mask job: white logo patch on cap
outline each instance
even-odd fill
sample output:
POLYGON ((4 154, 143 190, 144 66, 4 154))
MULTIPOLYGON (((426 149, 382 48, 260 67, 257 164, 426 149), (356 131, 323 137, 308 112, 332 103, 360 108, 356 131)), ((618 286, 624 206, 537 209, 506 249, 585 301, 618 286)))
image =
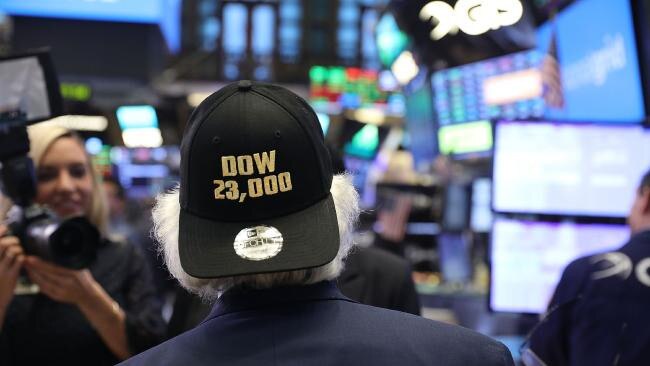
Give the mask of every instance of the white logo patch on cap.
POLYGON ((234 243, 234 248, 237 255, 246 260, 258 261, 265 260, 275 257, 282 249, 283 243, 283 236, 275 227, 264 225, 246 228, 240 231, 235 238, 234 243))

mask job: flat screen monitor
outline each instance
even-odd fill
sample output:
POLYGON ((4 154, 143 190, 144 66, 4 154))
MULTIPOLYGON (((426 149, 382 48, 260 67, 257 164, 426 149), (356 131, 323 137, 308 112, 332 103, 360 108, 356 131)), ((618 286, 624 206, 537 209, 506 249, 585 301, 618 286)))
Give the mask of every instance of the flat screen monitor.
POLYGON ((632 125, 572 124, 549 122, 500 121, 496 124, 493 172, 493 207, 496 212, 503 212, 603 217, 626 217, 634 198, 641 177, 650 167, 650 134, 641 127, 632 125))
POLYGON ((158 120, 156 111, 154 107, 149 105, 134 105, 130 106, 121 106, 116 109, 116 116, 119 124, 122 131, 129 129, 146 128, 154 128, 158 127, 158 120))
POLYGON ((444 204, 442 220, 442 226, 443 230, 451 232, 461 232, 469 228, 470 224, 470 189, 469 185, 460 183, 450 183, 445 187, 444 194, 444 204))
POLYGON ((545 118, 565 120, 614 121, 621 123, 639 123, 645 118, 645 112, 643 95, 630 1, 592 0, 581 0, 569 5, 552 20, 541 26, 537 32, 537 44, 540 51, 547 54, 543 66, 546 105, 545 118))
POLYGON ((133 199, 150 198, 176 185, 179 179, 180 159, 180 150, 178 146, 164 146, 156 148, 136 148, 112 147, 107 155, 109 160, 107 163, 112 167, 112 174, 119 178, 120 183, 127 191, 128 197, 133 199))
POLYGON ((439 150, 441 154, 448 155, 455 158, 468 158, 489 156, 492 152, 493 142, 492 124, 490 120, 472 121, 471 122, 440 126, 438 130, 438 138, 439 150))
POLYGON ((518 119, 542 116, 544 109, 544 102, 542 96, 542 82, 540 68, 543 55, 536 50, 530 50, 439 71, 432 74, 431 78, 435 115, 437 121, 441 126, 478 120, 502 118, 511 119, 518 119))
POLYGON ((493 216, 491 206, 492 183, 489 178, 477 178, 472 184, 470 222, 470 227, 473 232, 482 233, 491 232, 493 216))
POLYGON ((358 158, 372 160, 375 158, 387 136, 389 131, 388 128, 371 124, 367 124, 352 120, 346 120, 343 125, 338 139, 342 144, 345 155, 353 156, 358 158))
POLYGON ((376 200, 375 190, 372 184, 368 180, 369 173, 373 166, 374 162, 375 161, 348 155, 344 155, 343 157, 345 169, 352 177, 352 182, 360 197, 360 206, 364 209, 368 209, 374 207, 376 200))
POLYGON ((408 37, 405 33, 401 31, 392 13, 387 11, 380 16, 375 28, 375 39, 381 63, 386 67, 390 67, 397 58, 401 52, 407 48, 409 41, 408 37))
POLYGON ((472 268, 471 264, 469 243, 463 233, 442 233, 437 236, 438 251, 440 256, 440 267, 444 283, 466 283, 471 279, 472 273, 472 268))
POLYGON ((490 308, 496 311, 523 313, 544 313, 565 267, 573 260, 587 255, 614 250, 624 244, 629 237, 629 229, 623 225, 600 224, 552 223, 523 221, 501 218, 496 218, 492 234, 491 251, 491 265, 490 308))
POLYGON ((414 164, 417 170, 424 170, 431 165, 431 161, 435 158, 438 152, 436 129, 434 120, 430 86, 427 79, 423 78, 422 83, 405 94, 406 107, 405 120, 408 134, 409 148, 413 156, 414 164))
POLYGON ((0 3, 0 10, 11 15, 37 17, 59 18, 138 23, 159 24, 161 31, 166 39, 169 47, 174 53, 180 49, 180 34, 181 0, 107 0, 101 1, 85 0, 3 0, 0 3))

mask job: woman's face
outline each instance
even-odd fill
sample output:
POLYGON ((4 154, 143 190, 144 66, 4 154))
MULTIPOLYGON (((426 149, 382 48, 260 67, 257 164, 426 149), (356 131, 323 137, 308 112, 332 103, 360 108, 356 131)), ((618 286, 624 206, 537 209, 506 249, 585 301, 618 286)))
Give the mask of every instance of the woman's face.
POLYGON ((37 193, 36 202, 48 206, 61 217, 65 217, 85 215, 89 212, 90 208, 93 185, 92 178, 86 153, 78 141, 72 137, 61 137, 53 142, 51 146, 46 150, 36 171, 37 185, 37 193))

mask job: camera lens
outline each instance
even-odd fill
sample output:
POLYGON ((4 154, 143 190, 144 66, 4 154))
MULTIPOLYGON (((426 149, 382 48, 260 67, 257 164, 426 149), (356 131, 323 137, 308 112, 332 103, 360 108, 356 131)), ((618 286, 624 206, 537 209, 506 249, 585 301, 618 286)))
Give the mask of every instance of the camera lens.
POLYGON ((52 248, 58 255, 65 256, 69 256, 78 255, 83 249, 83 240, 84 242, 83 234, 78 228, 69 226, 60 229, 60 233, 57 242, 52 243, 52 248))
POLYGON ((80 217, 65 220, 60 226, 50 237, 49 242, 52 255, 55 262, 68 268, 79 269, 88 267, 96 258, 96 252, 99 245, 99 232, 86 218, 80 217))

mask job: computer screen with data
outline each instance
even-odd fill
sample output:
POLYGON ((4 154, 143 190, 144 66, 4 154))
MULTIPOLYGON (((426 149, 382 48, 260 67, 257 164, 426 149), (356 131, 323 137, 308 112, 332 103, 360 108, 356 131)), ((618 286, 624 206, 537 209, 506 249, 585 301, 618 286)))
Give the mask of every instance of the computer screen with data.
POLYGON ((565 267, 573 260, 583 256, 614 250, 623 245, 629 237, 629 229, 624 225, 600 224, 578 224, 570 222, 552 223, 496 218, 493 228, 491 246, 491 265, 490 308, 496 311, 523 313, 544 313, 565 267))
POLYGON ((433 94, 433 102, 436 121, 441 126, 445 126, 472 121, 502 118, 507 119, 518 119, 542 116, 544 111, 544 101, 542 97, 542 83, 540 68, 543 58, 543 54, 534 49, 438 71, 431 75, 431 83, 433 94))
POLYGON ((650 133, 639 126, 631 125, 573 124, 550 122, 499 121, 496 125, 493 174, 493 208, 498 212, 526 213, 606 217, 626 217, 634 198, 641 177, 650 167, 650 133))

